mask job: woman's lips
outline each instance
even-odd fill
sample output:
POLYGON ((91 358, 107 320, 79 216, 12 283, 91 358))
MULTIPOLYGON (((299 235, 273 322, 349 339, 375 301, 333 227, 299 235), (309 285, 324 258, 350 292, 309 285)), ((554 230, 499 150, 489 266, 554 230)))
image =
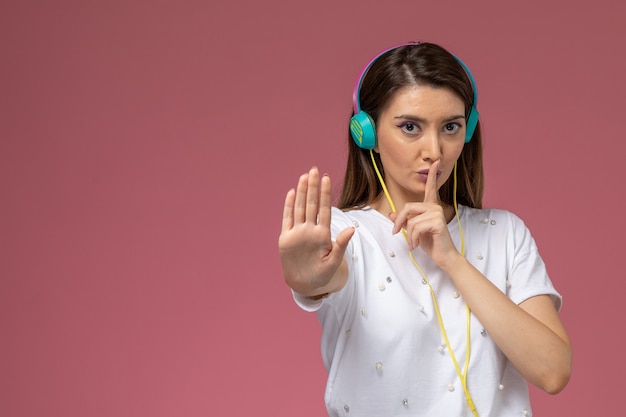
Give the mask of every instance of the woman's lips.
MULTIPOLYGON (((424 169, 419 171, 418 170, 418 175, 422 181, 426 182, 429 173, 429 169, 424 169)), ((438 170, 436 176, 437 174, 437 179, 442 173, 442 171, 438 170)))

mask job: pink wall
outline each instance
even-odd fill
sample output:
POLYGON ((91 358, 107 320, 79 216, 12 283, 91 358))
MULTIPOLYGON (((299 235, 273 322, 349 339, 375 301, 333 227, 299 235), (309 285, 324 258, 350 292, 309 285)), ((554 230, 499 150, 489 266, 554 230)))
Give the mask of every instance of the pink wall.
POLYGON ((284 194, 313 163, 339 181, 344 165, 346 126, 353 82, 364 63, 381 49, 413 39, 438 42, 464 59, 476 77, 480 96, 479 108, 486 133, 487 204, 515 211, 531 226, 555 283, 565 298, 562 316, 573 338, 575 359, 572 383, 556 398, 533 390, 536 416, 614 415, 623 409, 620 373, 626 371, 620 344, 625 329, 618 305, 623 304, 624 175, 619 171, 626 149, 623 129, 626 89, 624 6, 618 1, 568 2, 534 0, 529 2, 426 2, 335 1, 297 2, 287 0, 233 2, 101 1, 15 1, 1 6, 0 23, 0 406, 1 416, 247 416, 322 416, 325 374, 319 353, 319 328, 316 318, 296 308, 281 277, 276 248, 284 194))

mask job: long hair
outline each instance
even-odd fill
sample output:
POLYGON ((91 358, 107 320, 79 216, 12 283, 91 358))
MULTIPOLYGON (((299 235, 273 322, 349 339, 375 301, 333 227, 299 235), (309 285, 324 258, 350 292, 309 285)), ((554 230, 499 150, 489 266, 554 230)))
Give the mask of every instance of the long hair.
MULTIPOLYGON (((360 110, 367 112, 376 124, 380 114, 396 91, 406 86, 419 85, 449 88, 464 101, 467 118, 472 105, 474 97, 472 84, 467 74, 456 58, 440 46, 430 43, 421 43, 397 47, 383 54, 372 64, 361 83, 360 96, 360 110)), ((361 208, 375 201, 383 191, 372 165, 370 151, 357 146, 348 130, 349 151, 346 170, 338 207, 342 209, 361 208)), ((479 122, 469 143, 465 144, 457 162, 457 202, 470 207, 481 208, 484 185, 481 130, 479 122)), ((453 181, 452 174, 439 190, 441 202, 453 204, 453 181)), ((374 153, 374 157, 383 177, 384 170, 378 153, 374 153)))

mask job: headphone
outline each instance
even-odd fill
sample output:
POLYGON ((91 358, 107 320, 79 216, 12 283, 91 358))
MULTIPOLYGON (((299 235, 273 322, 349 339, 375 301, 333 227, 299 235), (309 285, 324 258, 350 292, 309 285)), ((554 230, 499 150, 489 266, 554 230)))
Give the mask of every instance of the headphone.
MULTIPOLYGON (((361 148, 372 150, 376 145, 376 130, 374 122, 370 115, 360 109, 360 91, 363 80, 369 69, 374 63, 379 58, 386 53, 399 47, 413 45, 418 45, 419 43, 412 42, 399 45, 386 49, 377 55, 365 66, 355 84, 353 92, 353 102, 354 114, 350 121, 350 129, 351 135, 356 144, 361 148)), ((466 132, 465 143, 470 142, 478 122, 479 114, 476 107, 477 103, 477 92, 474 79, 468 67, 456 56, 452 55, 465 71, 471 82, 473 93, 473 100, 466 123, 466 132)))

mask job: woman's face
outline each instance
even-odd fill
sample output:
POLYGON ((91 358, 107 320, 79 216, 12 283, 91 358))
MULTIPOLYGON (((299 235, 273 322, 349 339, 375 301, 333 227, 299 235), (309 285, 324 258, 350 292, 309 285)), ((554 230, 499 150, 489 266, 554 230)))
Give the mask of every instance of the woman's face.
POLYGON ((463 149, 466 129, 465 108, 463 100, 450 89, 445 87, 435 88, 428 86, 414 85, 399 89, 392 97, 381 113, 377 122, 377 144, 374 150, 379 153, 384 168, 386 185, 397 205, 412 201, 423 201, 428 171, 433 162, 440 160, 437 181, 437 190, 441 187, 451 175, 455 163, 463 149))

